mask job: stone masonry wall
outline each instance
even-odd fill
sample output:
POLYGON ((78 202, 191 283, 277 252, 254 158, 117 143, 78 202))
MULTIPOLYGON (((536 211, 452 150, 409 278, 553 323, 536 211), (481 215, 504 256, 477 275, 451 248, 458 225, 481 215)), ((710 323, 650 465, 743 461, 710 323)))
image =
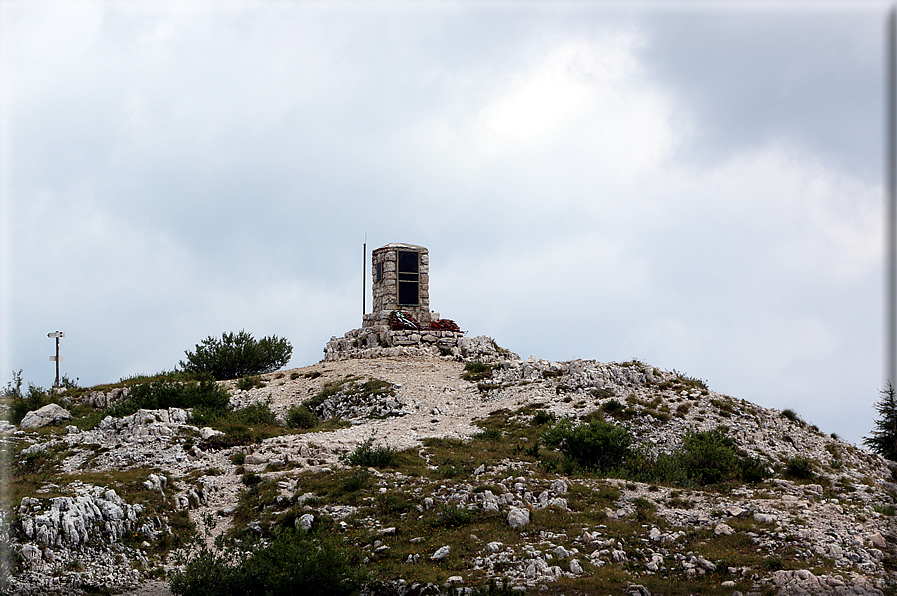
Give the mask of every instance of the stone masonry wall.
POLYGON ((466 337, 465 332, 458 332, 442 330, 393 330, 385 325, 375 327, 367 327, 350 331, 340 338, 334 337, 326 344, 324 361, 338 361, 347 359, 410 356, 427 356, 436 355, 488 362, 519 359, 518 355, 501 348, 488 336, 466 337))
POLYGON ((375 327, 385 322, 391 312, 400 308, 410 313, 419 321, 424 324, 439 318, 438 313, 431 313, 429 309, 429 255, 426 247, 402 243, 391 243, 373 251, 371 272, 373 304, 371 313, 364 315, 363 327, 375 327), (398 251, 416 252, 419 256, 418 267, 419 290, 418 292, 419 304, 415 306, 399 304, 398 289, 398 251), (377 281, 377 268, 379 264, 382 268, 382 279, 377 281))

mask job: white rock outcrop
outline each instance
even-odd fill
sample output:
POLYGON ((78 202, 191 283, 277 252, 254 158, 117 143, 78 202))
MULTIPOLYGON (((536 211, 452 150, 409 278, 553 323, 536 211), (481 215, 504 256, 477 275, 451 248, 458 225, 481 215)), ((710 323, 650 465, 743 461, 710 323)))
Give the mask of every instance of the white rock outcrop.
POLYGON ((34 429, 39 428, 65 420, 72 419, 70 412, 61 406, 51 403, 42 407, 37 410, 28 412, 19 425, 19 429, 34 429))

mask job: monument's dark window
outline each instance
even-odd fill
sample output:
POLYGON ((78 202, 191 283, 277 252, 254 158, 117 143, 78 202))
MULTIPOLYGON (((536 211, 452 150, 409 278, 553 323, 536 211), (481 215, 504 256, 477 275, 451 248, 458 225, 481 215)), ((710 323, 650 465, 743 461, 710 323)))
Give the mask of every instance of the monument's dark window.
POLYGON ((377 282, 381 282, 383 277, 383 263, 381 262, 377 262, 376 265, 376 280, 377 282))
POLYGON ((415 306, 419 305, 419 254, 416 252, 404 251, 398 251, 398 301, 400 305, 411 305, 415 306))
POLYGON ((401 273, 412 273, 417 274, 419 271, 419 256, 417 252, 399 251, 398 256, 398 271, 401 273))

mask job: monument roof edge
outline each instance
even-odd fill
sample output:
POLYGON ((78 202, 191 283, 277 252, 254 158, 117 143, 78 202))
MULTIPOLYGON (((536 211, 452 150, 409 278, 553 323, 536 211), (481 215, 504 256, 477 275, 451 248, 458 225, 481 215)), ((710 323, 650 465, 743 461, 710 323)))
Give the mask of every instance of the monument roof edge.
POLYGON ((429 250, 425 247, 408 243, 394 242, 395 243, 390 243, 380 247, 374 250, 380 250, 392 248, 407 248, 419 250, 428 251, 429 250))

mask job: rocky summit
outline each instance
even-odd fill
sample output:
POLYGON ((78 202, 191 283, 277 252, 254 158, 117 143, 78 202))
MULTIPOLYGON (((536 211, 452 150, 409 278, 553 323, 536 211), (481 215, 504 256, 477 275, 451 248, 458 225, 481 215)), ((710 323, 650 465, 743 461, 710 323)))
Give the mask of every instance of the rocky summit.
POLYGON ((452 337, 452 346, 405 346, 332 339, 325 360, 312 366, 219 383, 230 395, 228 413, 212 417, 190 408, 124 409, 136 382, 64 391, 58 404, 28 414, 21 425, 1 428, 9 470, 3 521, 6 550, 4 591, 16 594, 170 594, 198 553, 225 547, 248 558, 286 530, 329 541, 364 574, 363 594, 724 594, 728 596, 772 594, 890 594, 895 592, 895 464, 822 432, 794 412, 768 409, 712 390, 705 381, 636 361, 616 363, 522 359, 487 338, 452 337))

